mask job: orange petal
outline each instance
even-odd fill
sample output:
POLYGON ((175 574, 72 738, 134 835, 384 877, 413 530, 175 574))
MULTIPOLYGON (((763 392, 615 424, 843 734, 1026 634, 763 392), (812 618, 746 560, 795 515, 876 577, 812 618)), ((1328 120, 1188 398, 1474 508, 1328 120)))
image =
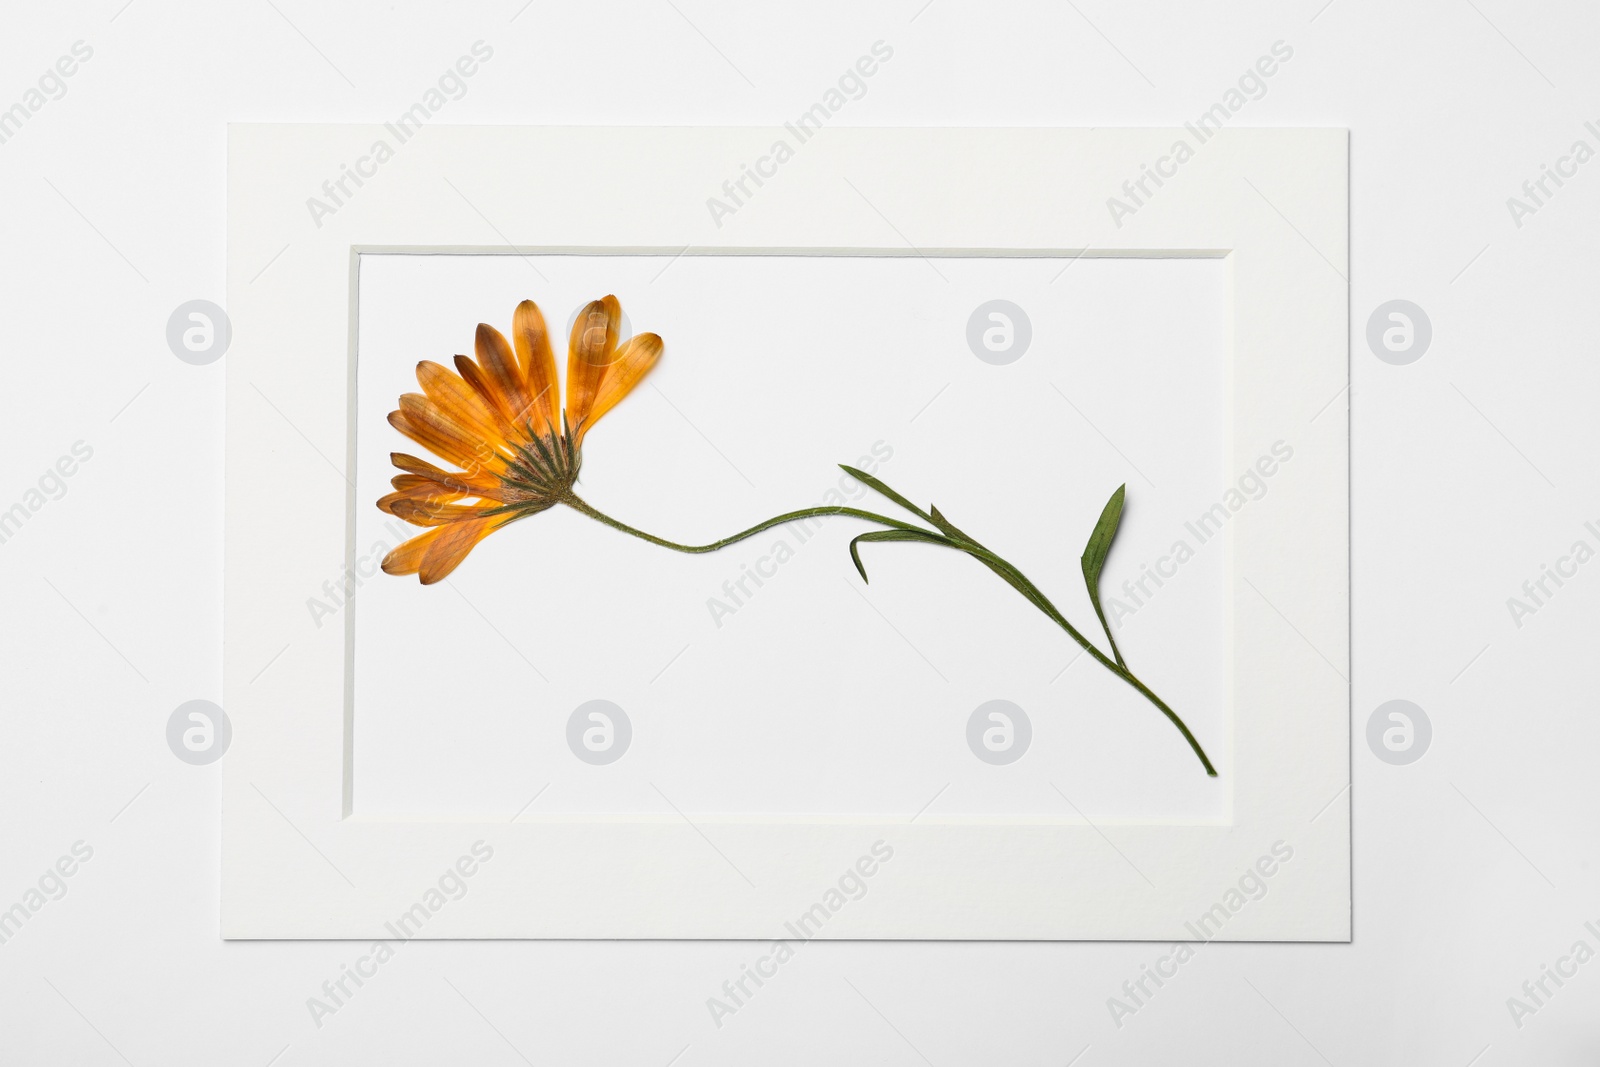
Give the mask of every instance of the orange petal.
POLYGON ((479 323, 474 343, 477 361, 484 372, 485 381, 506 411, 511 422, 519 427, 527 417, 531 403, 517 358, 506 338, 490 325, 479 323))
POLYGON ((405 453, 391 452, 390 457, 392 463, 401 470, 410 473, 428 475, 445 474, 444 470, 429 462, 405 453))
POLYGON ((427 440, 407 433, 439 455, 457 464, 471 475, 490 469, 497 473, 505 469, 504 441, 497 435, 492 439, 486 438, 474 427, 464 424, 422 394, 403 394, 400 399, 400 412, 411 429, 429 435, 427 440))
POLYGON ((497 501, 502 501, 503 493, 498 484, 493 487, 481 487, 446 476, 445 480, 425 475, 403 474, 391 477, 391 484, 396 491, 416 500, 434 499, 443 500, 455 500, 472 497, 497 501))
POLYGON ((428 498, 417 499, 404 493, 392 493, 380 500, 380 507, 387 503, 386 511, 405 521, 417 526, 438 526, 469 521, 482 517, 493 505, 457 505, 442 499, 428 498))
POLYGON ((420 361, 416 370, 417 378, 427 397, 459 424, 486 439, 504 439, 509 428, 478 392, 461 377, 432 361, 420 361))
POLYGON ((381 564, 381 568, 385 573, 393 575, 408 575, 418 573, 427 550, 440 536, 443 528, 434 528, 410 539, 398 546, 387 554, 381 564))
POLYGON ((464 467, 474 466, 480 468, 484 465, 477 461, 477 447, 474 443, 462 441, 455 437, 442 434, 430 423, 413 421, 403 409, 388 414, 388 421, 395 429, 433 453, 451 462, 464 467))
POLYGON ((570 336, 566 411, 569 424, 580 435, 590 415, 601 384, 615 356, 621 313, 620 304, 614 296, 609 295, 585 306, 576 319, 570 336))
POLYGON ((499 389, 491 383, 483 370, 469 357, 458 354, 453 358, 458 373, 490 407, 497 417, 497 422, 508 437, 518 437, 522 436, 511 423, 512 413, 505 398, 499 389))
POLYGON ((429 462, 404 453, 390 452, 391 462, 399 469, 407 473, 428 477, 438 480, 453 479, 465 482, 474 479, 480 479, 486 483, 493 480, 483 475, 474 476, 461 472, 448 471, 429 462))
MULTIPOLYGON (((391 453, 391 460, 396 467, 410 475, 428 479, 452 489, 458 489, 467 495, 497 493, 502 487, 500 480, 489 473, 473 475, 462 472, 447 471, 423 460, 401 453, 391 453)), ((397 479, 394 487, 400 488, 397 479)))
POLYGON ((412 522, 416 525, 435 525, 434 521, 425 522, 412 519, 405 509, 419 506, 430 508, 463 499, 464 495, 443 490, 435 484, 429 483, 432 489, 401 489, 381 497, 376 503, 379 510, 412 522))
POLYGON ((526 417, 532 422, 535 432, 543 434, 558 431, 559 389, 555 362, 544 317, 533 300, 524 300, 516 308, 513 321, 513 338, 519 364, 526 386, 529 407, 526 417))
POLYGON ((418 573, 423 586, 433 584, 448 576, 477 544, 504 521, 502 515, 454 523, 439 528, 437 539, 424 551, 418 573))
POLYGON ((591 427, 628 394, 658 362, 664 347, 662 339, 652 332, 635 336, 620 346, 601 384, 584 429, 591 427))

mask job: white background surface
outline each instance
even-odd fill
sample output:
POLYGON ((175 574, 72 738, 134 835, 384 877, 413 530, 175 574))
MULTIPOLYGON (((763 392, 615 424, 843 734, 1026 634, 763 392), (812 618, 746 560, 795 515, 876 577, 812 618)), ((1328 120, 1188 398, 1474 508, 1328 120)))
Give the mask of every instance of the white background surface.
MULTIPOLYGON (((390 490, 390 451, 420 451, 384 421, 402 392, 416 392, 415 362, 470 351, 477 321, 508 327, 515 301, 537 291, 555 335, 586 301, 615 290, 636 330, 662 334, 671 354, 586 440, 579 494, 614 517, 678 541, 708 542, 776 514, 822 503, 842 463, 869 464, 891 487, 924 499, 1025 570, 1087 634, 1099 629, 1082 583, 1078 556, 1110 492, 1126 478, 1130 497, 1104 594, 1132 606, 1120 585, 1183 539, 1196 556, 1119 628, 1123 653, 1220 759, 1221 780, 1208 779, 1179 733, 1139 695, 1087 659, 1064 634, 989 572, 960 558, 906 546, 861 546, 872 588, 862 587, 847 554, 848 538, 869 528, 849 519, 816 527, 808 542, 781 528, 717 554, 687 557, 617 535, 562 507, 520 522, 487 539, 443 585, 373 579, 355 597, 355 814, 513 816, 539 792, 538 813, 660 812, 662 795, 685 813, 1062 815, 1055 778, 1088 817, 1219 823, 1229 816, 1227 529, 1203 544, 1183 527, 1217 501, 1236 475, 1227 468, 1227 271, 1222 260, 726 256, 681 257, 365 255, 362 264, 357 382, 356 544, 395 543, 373 501, 390 490), (625 759, 600 769, 573 759, 565 740, 569 712, 595 697, 618 702, 634 723, 625 759), (965 342, 969 313, 999 293, 1028 310, 1033 337, 1018 363, 994 367, 975 358, 965 342), (1034 725, 1024 761, 1002 770, 975 759, 967 746, 967 717, 993 698, 1016 702, 1034 725), (783 542, 796 552, 767 582, 724 591, 783 542), (1124 460, 1107 438, 1139 453, 1124 460)), ((850 505, 905 518, 893 503, 852 487, 850 505)))
POLYGON ((1583 570, 1517 629, 1505 603, 1600 517, 1594 486, 1593 257, 1596 179, 1584 168, 1518 228, 1505 200, 1570 149, 1600 101, 1591 62, 1598 17, 1578 5, 1436 4, 1166 5, 810 7, 792 15, 680 2, 570 11, 535 1, 453 12, 250 4, 223 9, 119 1, 12 13, 0 51, 7 105, 80 38, 95 55, 0 153, 8 383, 0 498, 8 507, 80 439, 95 455, 0 551, 7 743, 0 752, 0 809, 6 812, 0 899, 14 901, 81 838, 95 853, 21 933, 0 947, 0 1057, 9 1062, 158 1063, 680 1062, 1139 1063, 1178 1056, 1205 1063, 1583 1063, 1600 1051, 1600 961, 1587 964, 1518 1029, 1505 1002, 1597 923, 1591 577, 1583 570), (440 122, 750 123, 782 121, 807 109, 877 39, 896 53, 835 121, 848 124, 1155 125, 1198 117, 1280 38, 1295 54, 1232 122, 1352 128, 1352 318, 1355 940, 1351 946, 1208 946, 1119 1030, 1105 1001, 1166 951, 1155 945, 812 944, 719 1030, 704 1003, 756 953, 743 944, 410 944, 319 1030, 304 1002, 364 950, 348 944, 223 944, 216 939, 216 770, 184 766, 165 748, 164 723, 178 702, 218 693, 222 364, 195 369, 173 358, 162 334, 174 306, 223 293, 223 125, 227 120, 368 121, 401 113, 480 37, 496 52, 440 122), (1379 763, 1361 741, 1370 711, 1397 696, 1420 703, 1434 720, 1433 750, 1406 768, 1379 763), (1381 364, 1362 343, 1370 310, 1395 297, 1417 301, 1433 319, 1433 348, 1409 367, 1381 364))

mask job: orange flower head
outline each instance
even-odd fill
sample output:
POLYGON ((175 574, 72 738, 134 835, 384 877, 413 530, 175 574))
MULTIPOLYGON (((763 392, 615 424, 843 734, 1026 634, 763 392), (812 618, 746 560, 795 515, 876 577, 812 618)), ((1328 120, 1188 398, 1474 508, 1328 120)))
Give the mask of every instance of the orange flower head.
POLYGON ((477 325, 475 359, 456 355, 456 373, 433 361, 419 362, 416 375, 423 392, 403 394, 388 420, 393 427, 440 458, 462 469, 452 471, 403 453, 391 453, 392 461, 403 473, 392 478, 393 491, 376 502, 381 510, 427 530, 389 552, 381 568, 392 575, 417 574, 424 585, 440 581, 453 571, 480 540, 503 525, 550 508, 568 497, 581 467, 581 444, 587 431, 630 392, 660 359, 664 344, 658 335, 646 332, 619 343, 620 303, 610 295, 587 304, 575 320, 569 343, 565 409, 561 412, 556 366, 543 314, 531 299, 516 306, 511 341, 487 323, 477 325))

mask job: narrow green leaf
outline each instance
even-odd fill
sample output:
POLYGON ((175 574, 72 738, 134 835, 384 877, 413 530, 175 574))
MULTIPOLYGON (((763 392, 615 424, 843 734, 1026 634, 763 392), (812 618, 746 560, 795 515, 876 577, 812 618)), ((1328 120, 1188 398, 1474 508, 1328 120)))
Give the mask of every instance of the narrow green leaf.
POLYGON ((1101 576, 1119 526, 1125 498, 1126 484, 1116 490, 1106 504, 1081 556, 1082 570, 1091 601, 1118 664, 1127 667, 1117 647, 1102 606, 1099 589, 1101 576))
POLYGON ((942 515, 937 507, 930 505, 929 520, 949 537, 958 540, 976 544, 973 539, 951 523, 942 515))
POLYGON ((1124 504, 1126 487, 1124 483, 1113 493, 1105 506, 1082 555, 1082 564, 1085 575, 1093 583, 1097 583, 1118 529, 1124 504))
POLYGON ((1049 617, 1051 613, 1047 606, 1012 567, 953 524, 942 514, 936 506, 930 505, 929 520, 956 543, 958 547, 993 571, 1049 617))
POLYGON ((927 521, 932 521, 929 515, 906 498, 879 480, 854 467, 840 463, 839 468, 897 504, 927 521))
POLYGON ((947 547, 957 547, 945 538, 930 532, 907 530, 882 530, 865 533, 857 536, 849 543, 849 550, 852 560, 864 582, 870 582, 859 554, 858 544, 862 542, 874 543, 879 542, 917 542, 938 544, 947 547))
POLYGON ((997 557, 986 551, 967 549, 968 553, 1004 580, 1049 618, 1054 619, 1048 607, 1040 598, 1021 578, 1020 574, 1012 569, 997 557))

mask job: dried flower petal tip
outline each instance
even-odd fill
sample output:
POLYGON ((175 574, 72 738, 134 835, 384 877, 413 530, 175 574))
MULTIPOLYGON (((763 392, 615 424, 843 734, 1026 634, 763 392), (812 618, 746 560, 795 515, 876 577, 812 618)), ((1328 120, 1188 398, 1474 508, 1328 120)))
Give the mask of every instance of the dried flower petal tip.
POLYGON ((622 307, 613 295, 587 305, 578 317, 569 344, 565 410, 561 409, 556 365, 544 317, 535 302, 527 299, 515 308, 510 341, 490 324, 478 324, 474 340, 474 357, 455 355, 453 371, 437 362, 421 361, 416 371, 421 393, 405 393, 387 421, 403 434, 461 470, 449 470, 404 453, 391 453, 391 460, 403 473, 392 479, 393 491, 377 501, 379 509, 428 530, 388 553, 381 566, 387 574, 417 574, 424 585, 445 578, 485 536, 504 525, 565 501, 581 470, 581 443, 586 432, 637 385, 659 360, 664 345, 656 334, 642 334, 618 343, 622 307))

